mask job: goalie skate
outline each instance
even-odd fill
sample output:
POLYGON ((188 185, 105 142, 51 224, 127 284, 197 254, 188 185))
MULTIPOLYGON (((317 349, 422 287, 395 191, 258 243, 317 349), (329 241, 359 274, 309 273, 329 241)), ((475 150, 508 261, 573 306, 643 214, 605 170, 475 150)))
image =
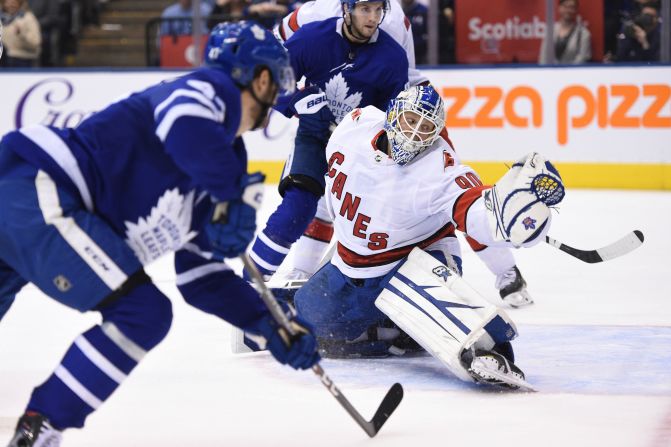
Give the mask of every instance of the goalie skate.
POLYGON ((497 276, 495 286, 499 289, 499 293, 503 301, 514 308, 530 305, 534 302, 526 287, 527 285, 519 270, 515 265, 512 268, 497 276))
POLYGON ((464 361, 468 362, 468 358, 472 357, 468 371, 476 382, 515 390, 532 391, 537 390, 529 383, 525 379, 524 373, 513 363, 508 360, 502 355, 492 351, 477 350, 473 356, 472 351, 467 351, 464 356, 464 361))

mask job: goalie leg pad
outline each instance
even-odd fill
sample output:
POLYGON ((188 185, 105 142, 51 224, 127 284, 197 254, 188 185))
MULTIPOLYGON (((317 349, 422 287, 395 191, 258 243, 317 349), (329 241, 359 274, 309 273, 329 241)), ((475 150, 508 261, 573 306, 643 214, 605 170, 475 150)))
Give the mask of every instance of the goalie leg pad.
POLYGON ((514 339, 517 334, 516 327, 504 311, 490 304, 471 287, 455 272, 419 248, 415 248, 391 277, 374 304, 397 325, 432 355, 438 359, 457 377, 466 381, 473 381, 472 376, 462 364, 461 359, 462 353, 470 348, 490 350, 496 345, 514 339))
POLYGON ((495 184, 493 188, 484 190, 482 194, 489 226, 494 241, 510 241, 514 247, 530 246, 541 241, 549 228, 550 216, 550 207, 559 204, 565 195, 565 191, 560 175, 554 166, 538 153, 531 153, 521 160, 515 163, 507 173, 495 184))

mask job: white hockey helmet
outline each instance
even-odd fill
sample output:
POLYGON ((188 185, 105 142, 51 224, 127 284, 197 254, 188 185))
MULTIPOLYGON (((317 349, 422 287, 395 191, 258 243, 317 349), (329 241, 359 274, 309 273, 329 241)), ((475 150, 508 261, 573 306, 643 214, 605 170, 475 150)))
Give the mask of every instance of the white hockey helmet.
POLYGON ((384 126, 389 142, 393 160, 400 165, 404 165, 412 160, 435 142, 444 126, 445 116, 444 104, 439 94, 430 86, 412 86, 402 91, 389 103, 386 113, 386 120, 384 126))

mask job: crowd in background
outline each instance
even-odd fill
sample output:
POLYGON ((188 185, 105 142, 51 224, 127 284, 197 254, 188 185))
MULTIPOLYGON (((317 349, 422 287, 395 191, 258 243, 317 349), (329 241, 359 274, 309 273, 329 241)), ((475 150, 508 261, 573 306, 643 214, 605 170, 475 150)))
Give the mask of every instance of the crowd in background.
POLYGON ((4 53, 0 61, 0 66, 21 68, 38 66, 49 67, 62 66, 64 57, 77 51, 76 44, 83 26, 89 24, 98 25, 101 0, 0 0, 0 17, 3 27, 3 37, 4 53))
MULTIPOLYGON (((65 57, 76 52, 77 40, 84 25, 98 25, 101 4, 110 0, 0 0, 2 23, 4 27, 4 55, 0 60, 0 65, 12 67, 61 66, 65 57)), ((604 62, 659 61, 661 28, 659 0, 604 0, 604 62)), ((548 54, 553 55, 556 62, 564 64, 595 62, 591 50, 591 34, 589 28, 580 18, 580 0, 559 0, 551 52, 544 51, 545 42, 541 46, 538 62, 547 62, 548 54)), ((201 33, 205 33, 223 18, 235 20, 255 19, 270 29, 284 16, 300 6, 302 0, 202 0, 200 13, 203 18, 201 33)), ((458 13, 454 0, 439 0, 439 10, 436 18, 438 30, 438 62, 443 65, 456 63, 455 17, 458 13)), ((427 64, 429 18, 427 0, 398 0, 412 25, 417 65, 427 64)), ((161 34, 181 35, 192 33, 192 0, 180 0, 165 9, 162 14, 161 34)))
MULTIPOLYGON (((659 0, 604 0, 604 21, 605 55, 601 62, 614 62, 659 61, 661 29, 659 0)), ((579 0, 559 0, 554 31, 554 54, 556 62, 563 64, 577 64, 587 62, 600 62, 592 58, 590 31, 580 18, 579 0)), ((439 0, 438 28, 439 32, 439 64, 455 64, 455 15, 459 13, 455 9, 454 0, 439 0)), ((412 24, 416 58, 418 64, 426 62, 428 42, 428 8, 419 0, 401 0, 404 11, 412 24)), ((539 63, 547 62, 543 41, 539 55, 539 63)))

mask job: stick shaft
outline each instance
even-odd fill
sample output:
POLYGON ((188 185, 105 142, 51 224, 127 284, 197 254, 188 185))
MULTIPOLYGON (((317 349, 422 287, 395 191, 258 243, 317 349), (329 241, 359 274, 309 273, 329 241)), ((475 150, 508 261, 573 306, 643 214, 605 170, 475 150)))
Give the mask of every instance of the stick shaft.
MULTIPOLYGON (((393 410, 400 402, 398 395, 389 397, 391 390, 383 401, 382 406, 392 406, 381 422, 376 423, 367 421, 362 416, 342 393, 335 384, 328 376, 319 363, 316 363, 311 369, 320 379, 322 383, 336 399, 340 404, 365 432, 371 437, 375 436, 381 427, 393 410)), ((240 257, 244 265, 257 287, 261 297, 275 320, 291 335, 295 335, 295 331, 291 325, 289 319, 267 286, 256 266, 246 253, 242 253, 240 257)), ((400 385, 393 387, 393 390, 398 390, 400 385)), ((400 392, 402 398, 402 388, 400 392)))

